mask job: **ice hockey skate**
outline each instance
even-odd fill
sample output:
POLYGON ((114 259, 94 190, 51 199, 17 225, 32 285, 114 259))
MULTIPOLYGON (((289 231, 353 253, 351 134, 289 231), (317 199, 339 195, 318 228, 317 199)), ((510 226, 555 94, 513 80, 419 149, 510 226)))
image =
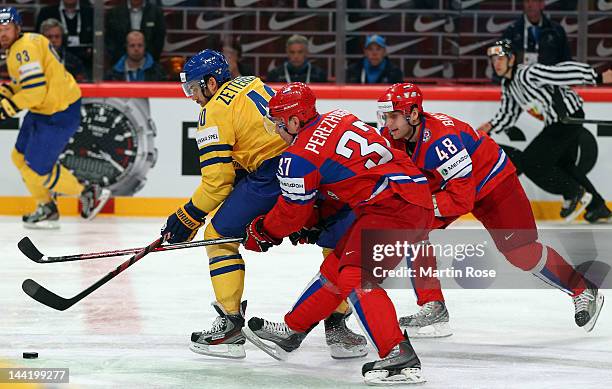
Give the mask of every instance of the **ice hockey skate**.
POLYGON ((592 194, 588 193, 584 188, 580 187, 578 194, 573 198, 564 200, 562 208, 560 212, 560 216, 564 219, 566 223, 570 223, 580 215, 591 202, 593 197, 592 194))
POLYGON ((352 312, 350 310, 344 314, 337 312, 332 313, 324 322, 325 330, 326 342, 330 349, 331 357, 335 359, 342 359, 363 357, 367 355, 367 343, 366 339, 363 335, 357 334, 347 327, 346 320, 352 312))
POLYGON ((81 217, 87 220, 92 220, 99 213, 110 198, 111 192, 108 188, 103 188, 96 184, 92 184, 85 187, 81 194, 80 199, 82 208, 81 211, 81 217))
POLYGON ((449 324, 449 315, 444 302, 440 301, 432 301, 423 305, 417 313, 404 317, 399 318, 399 324, 402 329, 407 331, 412 338, 432 338, 447 337, 452 335, 452 330, 449 324))
POLYGON ((572 299, 575 305, 575 321, 578 326, 583 328, 586 332, 590 332, 594 327, 604 303, 604 297, 595 287, 590 289, 585 289, 582 293, 572 299))
POLYGON ((288 353, 298 348, 309 331, 305 332, 297 332, 292 330, 283 322, 278 323, 268 321, 262 318, 252 317, 242 331, 245 337, 256 346, 269 355, 278 360, 286 360, 288 353))
POLYGON ((59 215, 57 207, 54 201, 51 201, 45 204, 39 204, 33 213, 23 216, 22 219, 25 228, 32 229, 59 229, 59 215))
POLYGON ((612 223, 612 213, 605 204, 601 204, 600 206, 586 212, 583 218, 588 222, 592 224, 612 223))
POLYGON ((245 339, 241 331, 245 324, 244 314, 246 307, 246 301, 241 302, 241 309, 239 314, 228 315, 224 310, 219 303, 213 301, 212 305, 219 315, 214 321, 210 330, 206 330, 199 332, 193 332, 191 336, 191 341, 190 350, 199 354, 218 357, 238 359, 247 357, 244 349, 245 339))
POLYGON ((362 368, 362 373, 366 384, 376 386, 381 385, 381 386, 401 384, 414 384, 426 382, 421 373, 421 363, 405 333, 404 332, 405 340, 396 345, 386 357, 382 359, 364 364, 362 368))

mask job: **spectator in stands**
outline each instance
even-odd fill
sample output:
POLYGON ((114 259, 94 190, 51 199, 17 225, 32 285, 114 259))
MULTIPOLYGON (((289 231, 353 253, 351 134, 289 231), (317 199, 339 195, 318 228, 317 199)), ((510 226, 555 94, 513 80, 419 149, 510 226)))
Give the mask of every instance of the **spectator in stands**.
POLYGON ((161 8, 157 6, 155 0, 125 0, 122 4, 117 6, 110 10, 106 16, 105 39, 106 46, 112 63, 116 61, 123 55, 124 43, 127 35, 130 31, 139 30, 143 32, 147 49, 156 61, 159 60, 164 44, 166 32, 166 27, 163 12, 161 8))
POLYGON ((545 4, 545 0, 524 0, 523 5, 524 13, 511 25, 504 31, 502 38, 509 39, 516 50, 518 58, 522 63, 527 64, 540 63, 546 65, 554 65, 560 62, 572 60, 569 44, 564 28, 544 15, 543 11, 545 4))
POLYGON ((327 82, 327 76, 325 71, 313 64, 307 59, 308 51, 308 42, 307 38, 301 35, 293 35, 286 41, 286 46, 287 60, 280 66, 271 70, 267 75, 267 82, 302 82, 306 83, 317 82, 327 82))
POLYGON ((58 5, 42 7, 36 21, 36 31, 41 31, 41 25, 46 20, 52 18, 60 21, 64 28, 65 33, 64 38, 64 44, 68 52, 81 59, 88 73, 91 71, 93 48, 93 9, 88 0, 60 0, 58 5))
POLYGON ((239 76, 245 76, 254 75, 253 69, 246 63, 242 59, 242 46, 239 38, 235 38, 237 39, 232 39, 232 41, 224 45, 222 50, 224 55, 230 66, 229 68, 232 78, 235 78, 239 76))
POLYGON ((67 71, 72 74, 76 81, 83 82, 88 79, 84 69, 83 63, 80 58, 68 51, 66 49, 64 42, 65 31, 63 26, 59 20, 53 18, 49 18, 42 22, 40 29, 40 33, 49 39, 50 42, 59 56, 67 71))
POLYGON ((131 82, 138 81, 166 81, 167 77, 162 67, 153 58, 151 54, 146 51, 145 38, 144 34, 140 31, 132 31, 127 34, 125 45, 126 49, 125 53, 113 67, 106 79, 116 81, 127 81, 131 82))
POLYGON ((347 83, 375 84, 382 83, 389 84, 403 82, 403 73, 398 67, 394 66, 386 55, 386 43, 385 38, 379 35, 371 35, 366 38, 364 50, 364 58, 351 66, 347 69, 346 76, 347 83))

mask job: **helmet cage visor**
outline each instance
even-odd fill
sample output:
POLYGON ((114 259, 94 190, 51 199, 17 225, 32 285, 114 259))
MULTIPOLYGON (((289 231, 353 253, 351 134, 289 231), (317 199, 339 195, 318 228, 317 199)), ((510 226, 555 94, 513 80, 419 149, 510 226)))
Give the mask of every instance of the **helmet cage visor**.
POLYGON ((181 85, 184 93, 187 97, 192 97, 198 89, 195 88, 201 88, 201 80, 199 80, 195 79, 187 82, 183 82, 181 85))
POLYGON ((384 127, 386 124, 386 113, 395 111, 394 105, 392 101, 378 101, 377 120, 379 127, 384 127))

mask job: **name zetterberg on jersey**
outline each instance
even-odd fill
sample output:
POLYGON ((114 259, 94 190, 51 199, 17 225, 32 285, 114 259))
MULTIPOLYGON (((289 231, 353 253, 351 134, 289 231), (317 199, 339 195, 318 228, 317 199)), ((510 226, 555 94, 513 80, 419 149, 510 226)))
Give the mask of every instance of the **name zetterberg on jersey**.
POLYGON ((320 154, 318 148, 324 146, 328 138, 341 120, 344 117, 350 114, 350 112, 340 109, 334 111, 327 115, 325 119, 321 121, 317 127, 313 132, 305 147, 305 149, 310 151, 316 154, 320 154))

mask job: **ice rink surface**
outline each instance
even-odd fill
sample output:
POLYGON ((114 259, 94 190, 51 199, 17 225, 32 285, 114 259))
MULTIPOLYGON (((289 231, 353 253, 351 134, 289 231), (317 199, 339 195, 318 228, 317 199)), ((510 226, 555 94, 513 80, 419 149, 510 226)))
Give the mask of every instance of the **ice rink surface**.
MULTIPOLYGON (((50 387, 153 388, 210 388, 279 387, 287 388, 362 387, 361 364, 377 358, 372 348, 367 358, 349 361, 331 360, 325 343, 322 325, 315 329, 286 363, 277 362, 247 342, 247 359, 236 361, 211 358, 195 354, 188 350, 190 332, 209 328, 216 315, 209 303, 214 299, 204 248, 150 254, 126 271, 68 310, 61 313, 40 304, 21 292, 21 282, 29 277, 64 297, 73 296, 109 272, 128 257, 56 264, 35 264, 17 250, 17 242, 26 235, 48 256, 145 246, 156 238, 163 219, 100 218, 88 223, 72 218, 63 218, 60 231, 35 231, 23 229, 17 217, 1 217, 0 222, 1 271, 0 288, 0 363, 23 367, 70 368, 70 384, 50 387), (37 351, 40 357, 35 360, 20 359, 23 351, 37 351)), ((422 388, 608 388, 612 382, 612 292, 604 291, 608 298, 594 331, 588 334, 574 325, 572 301, 568 296, 554 290, 449 290, 445 292, 455 335, 444 339, 412 340, 423 365, 423 373, 428 381, 422 388)), ((320 250, 314 246, 302 246, 297 249, 286 243, 265 254, 244 253, 247 272, 244 298, 248 300, 247 318, 255 315, 279 321, 317 270, 321 260, 320 250)), ((394 290, 389 292, 400 315, 414 312, 416 305, 412 290, 394 290)), ((349 326, 357 330, 357 323, 351 318, 349 326)))

